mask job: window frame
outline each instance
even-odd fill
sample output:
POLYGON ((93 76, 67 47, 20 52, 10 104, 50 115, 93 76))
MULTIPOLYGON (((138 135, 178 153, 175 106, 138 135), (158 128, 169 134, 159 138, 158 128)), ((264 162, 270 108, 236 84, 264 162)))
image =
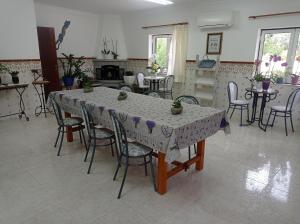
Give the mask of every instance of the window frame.
POLYGON ((286 69, 286 72, 293 73, 294 62, 296 55, 299 37, 300 37, 300 27, 291 27, 287 28, 279 28, 265 29, 261 29, 259 38, 258 43, 259 44, 258 49, 257 59, 262 60, 264 45, 265 39, 265 35, 267 34, 286 33, 291 33, 291 36, 289 42, 289 46, 287 54, 287 61, 288 65, 286 69))
POLYGON ((154 34, 150 35, 149 54, 149 58, 151 58, 153 54, 156 54, 157 39, 160 38, 167 38, 167 66, 163 69, 168 69, 169 65, 169 60, 170 54, 169 56, 172 40, 172 34, 168 34, 170 33, 166 34, 154 34))

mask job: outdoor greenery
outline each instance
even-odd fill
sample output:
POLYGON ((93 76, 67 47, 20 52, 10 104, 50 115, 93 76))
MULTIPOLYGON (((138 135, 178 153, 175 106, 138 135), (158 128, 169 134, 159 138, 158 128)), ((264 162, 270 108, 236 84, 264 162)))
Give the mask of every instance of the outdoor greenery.
POLYGON ((265 39, 263 53, 264 57, 266 55, 274 55, 281 56, 282 60, 286 60, 287 58, 287 53, 289 45, 290 35, 289 33, 281 33, 277 34, 267 34, 265 35, 265 39))
POLYGON ((167 38, 163 37, 165 38, 157 38, 156 41, 156 61, 161 68, 163 68, 167 67, 168 61, 168 51, 167 47, 168 43, 167 38))

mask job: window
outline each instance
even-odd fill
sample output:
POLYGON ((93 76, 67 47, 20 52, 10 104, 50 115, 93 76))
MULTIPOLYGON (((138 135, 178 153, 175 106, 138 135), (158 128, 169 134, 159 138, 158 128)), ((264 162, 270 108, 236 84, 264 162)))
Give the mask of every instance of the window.
POLYGON ((168 67, 169 60, 170 44, 171 46, 172 35, 168 34, 163 34, 165 35, 151 35, 150 38, 150 42, 149 47, 150 45, 149 54, 150 52, 149 57, 152 57, 152 55, 155 55, 156 62, 159 64, 162 69, 163 72, 166 72, 168 67))
POLYGON ((291 29, 282 29, 262 30, 261 34, 258 58, 263 62, 261 66, 261 72, 266 72, 268 69, 264 62, 268 62, 271 55, 275 55, 280 56, 283 62, 287 62, 289 66, 284 67, 279 63, 276 64, 273 70, 277 72, 278 74, 282 74, 286 72, 291 73, 295 73, 300 71, 300 62, 295 59, 300 56, 300 38, 299 34, 300 32, 300 28, 293 28, 291 29))

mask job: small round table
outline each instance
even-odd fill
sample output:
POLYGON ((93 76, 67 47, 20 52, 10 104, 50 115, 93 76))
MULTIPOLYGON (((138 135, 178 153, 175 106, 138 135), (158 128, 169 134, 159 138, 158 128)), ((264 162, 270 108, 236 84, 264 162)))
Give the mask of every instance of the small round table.
POLYGON ((149 81, 150 83, 150 91, 159 91, 159 83, 160 81, 165 79, 165 77, 163 76, 148 76, 144 77, 144 79, 149 81))
POLYGON ((252 112, 251 119, 248 124, 252 124, 256 121, 258 121, 258 124, 259 128, 265 131, 267 127, 267 124, 264 124, 263 121, 264 112, 267 102, 274 100, 279 92, 278 90, 270 89, 266 90, 253 88, 246 88, 245 97, 245 99, 249 100, 253 98, 252 108, 252 112), (258 101, 259 98, 261 98, 261 103, 259 116, 257 119, 256 114, 256 113, 258 101))

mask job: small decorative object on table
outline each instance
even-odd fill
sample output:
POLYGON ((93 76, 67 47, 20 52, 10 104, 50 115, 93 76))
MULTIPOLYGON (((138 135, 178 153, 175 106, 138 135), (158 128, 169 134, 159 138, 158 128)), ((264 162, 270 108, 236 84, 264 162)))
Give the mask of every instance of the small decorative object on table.
POLYGON ((19 76, 18 78, 19 71, 13 71, 9 72, 12 78, 13 85, 14 84, 18 84, 19 82, 19 76))
POLYGON ((122 91, 119 93, 117 100, 118 98, 119 101, 124 100, 128 97, 126 96, 128 96, 126 92, 122 91))
POLYGON ((181 114, 183 110, 183 108, 180 101, 179 100, 175 100, 175 102, 174 100, 171 108, 171 113, 174 115, 181 114))
POLYGON ((269 59, 266 63, 265 61, 263 68, 259 68, 261 65, 261 61, 259 59, 255 60, 254 64, 255 68, 254 74, 254 78, 256 81, 256 88, 258 89, 262 88, 264 90, 268 90, 271 82, 273 82, 275 83, 278 76, 273 73, 274 68, 278 69, 277 72, 276 70, 276 74, 281 72, 283 71, 279 69, 278 68, 277 63, 282 61, 281 66, 282 67, 287 67, 288 63, 287 62, 283 62, 281 56, 275 55, 270 55, 269 59), (258 71, 260 70, 261 72, 259 73, 258 71), (261 83, 261 88, 260 85, 260 81, 261 83))
POLYGON ((93 88, 91 79, 89 77, 85 76, 83 79, 83 92, 86 93, 93 92, 93 88))
POLYGON ((154 54, 150 59, 151 65, 151 66, 146 67, 148 70, 152 75, 157 75, 160 71, 160 67, 158 63, 157 65, 156 59, 154 54))
POLYGON ((294 75, 293 73, 291 76, 291 81, 293 85, 297 85, 300 79, 300 74, 299 69, 300 65, 299 67, 300 63, 300 55, 296 57, 297 65, 297 67, 294 75))

